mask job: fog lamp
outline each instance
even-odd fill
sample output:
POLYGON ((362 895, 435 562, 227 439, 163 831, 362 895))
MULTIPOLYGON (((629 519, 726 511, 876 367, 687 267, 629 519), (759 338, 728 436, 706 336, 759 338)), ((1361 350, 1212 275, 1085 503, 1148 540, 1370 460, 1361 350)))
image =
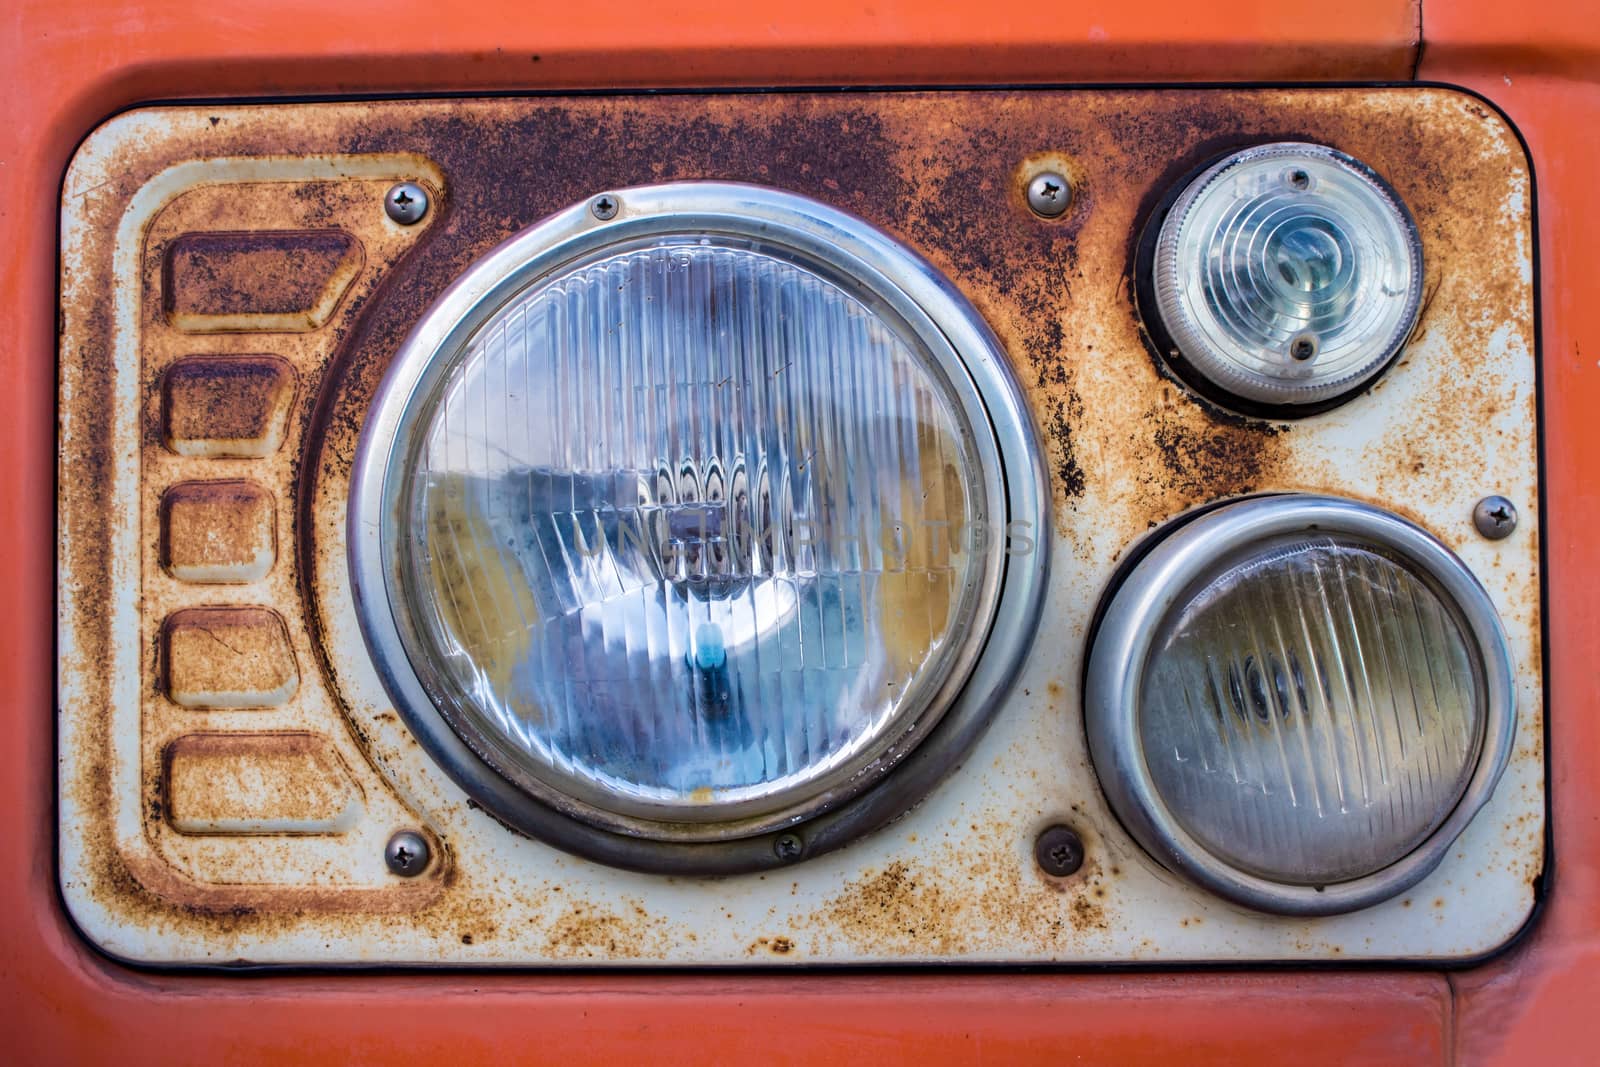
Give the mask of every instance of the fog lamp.
POLYGON ((1510 653, 1493 606, 1467 568, 1437 540, 1399 517, 1352 501, 1291 494, 1236 502, 1194 518, 1163 538, 1135 564, 1110 598, 1091 652, 1086 687, 1086 719, 1097 771, 1121 819, 1159 861, 1226 897, 1263 909, 1303 914, 1347 911, 1400 892, 1428 874, 1489 795, 1508 755, 1515 718, 1510 653))
POLYGON ((1320 145, 1288 142, 1259 145, 1224 157, 1188 183, 1165 214, 1143 272, 1150 280, 1142 301, 1186 378, 1226 402, 1241 401, 1247 406, 1312 409, 1333 403, 1366 385, 1387 366, 1413 330, 1420 307, 1423 276, 1421 243, 1416 226, 1403 201, 1374 171, 1342 152, 1320 145))
MULTIPOLYGON (((1042 506, 1035 451, 996 346, 969 306, 908 251, 853 218, 803 198, 752 187, 697 184, 622 191, 601 212, 579 206, 515 239, 470 270, 419 326, 385 379, 360 456, 352 548, 367 636, 397 702, 459 780, 507 820, 538 833, 550 823, 504 795, 506 785, 559 814, 613 833, 662 841, 709 842, 779 831, 847 803, 921 746, 965 692, 1004 590, 1007 523, 1035 526, 1042 506)), ((1028 626, 998 645, 991 671, 1020 657, 1028 626)), ((1017 573, 1043 567, 1035 550, 1017 573)))

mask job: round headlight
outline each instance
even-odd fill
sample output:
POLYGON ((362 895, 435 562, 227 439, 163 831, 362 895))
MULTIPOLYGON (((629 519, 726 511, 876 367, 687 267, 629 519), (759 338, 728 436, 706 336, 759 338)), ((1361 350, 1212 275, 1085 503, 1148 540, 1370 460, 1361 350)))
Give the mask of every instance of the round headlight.
MULTIPOLYGON (((964 703, 1003 596, 1019 599, 1023 624, 1036 615, 1042 554, 1005 567, 1007 523, 1042 521, 1043 478, 1018 394, 994 341, 970 307, 909 251, 850 217, 800 197, 752 187, 702 183, 628 190, 556 216, 485 257, 424 318, 389 371, 361 446, 352 511, 352 559, 363 626, 392 694, 416 730, 474 797, 510 824, 615 862, 714 869, 761 866, 759 846, 739 857, 655 859, 569 825, 629 839, 703 845, 783 831, 852 802, 925 744, 965 745, 987 713, 964 703)), ((1029 627, 1008 621, 975 694, 987 705, 1025 647, 1029 627)), ((916 799, 911 788, 882 811, 916 799)))
POLYGON ((1245 905, 1288 913, 1321 915, 1366 906, 1406 889, 1430 872, 1487 798, 1508 757, 1514 723, 1513 673, 1506 641, 1489 597, 1458 559, 1430 535, 1396 516, 1354 501, 1291 494, 1224 505, 1178 526, 1138 560, 1111 595, 1095 637, 1086 678, 1086 718, 1092 753, 1107 796, 1130 831, 1157 859, 1199 884, 1245 905))
POLYGON ((1166 211, 1141 271, 1147 279, 1141 301, 1179 370, 1197 387, 1223 401, 1270 408, 1316 410, 1360 389, 1385 368, 1410 335, 1419 313, 1423 278, 1421 243, 1414 220, 1396 193, 1374 171, 1345 154, 1321 145, 1290 142, 1256 146, 1224 157, 1189 182, 1166 211))

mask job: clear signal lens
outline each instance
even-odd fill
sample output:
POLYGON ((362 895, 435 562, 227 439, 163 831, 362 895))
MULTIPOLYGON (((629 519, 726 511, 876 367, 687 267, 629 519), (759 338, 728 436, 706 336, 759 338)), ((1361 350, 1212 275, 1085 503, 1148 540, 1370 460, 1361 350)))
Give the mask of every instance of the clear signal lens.
POLYGON ((1284 142, 1252 147, 1222 159, 1188 184, 1162 221, 1153 258, 1153 291, 1162 325, 1186 366, 1221 392, 1261 406, 1289 406, 1325 403, 1362 386, 1386 366, 1413 330, 1420 307, 1423 272, 1419 232, 1404 203, 1373 171, 1341 152, 1320 145, 1284 142))
POLYGON ((665 235, 607 248, 542 279, 503 306, 473 336, 424 414, 404 509, 412 532, 400 540, 406 597, 428 651, 411 657, 425 683, 496 758, 601 812, 677 824, 778 817, 854 789, 866 768, 916 744, 933 720, 927 713, 973 623, 981 576, 1000 547, 973 536, 988 524, 986 476, 973 450, 973 429, 947 379, 908 327, 858 285, 801 256, 741 238, 665 235))

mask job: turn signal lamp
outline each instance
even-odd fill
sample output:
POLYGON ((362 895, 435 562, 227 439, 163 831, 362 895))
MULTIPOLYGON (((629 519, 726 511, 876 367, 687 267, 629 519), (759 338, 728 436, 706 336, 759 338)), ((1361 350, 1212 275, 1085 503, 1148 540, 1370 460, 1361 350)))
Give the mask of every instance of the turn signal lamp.
POLYGON ((1148 268, 1147 316, 1166 338, 1169 357, 1191 383, 1229 404, 1306 411, 1336 403, 1370 383, 1394 358, 1414 327, 1420 309, 1423 277, 1421 241, 1408 208, 1379 175, 1349 155, 1321 145, 1286 142, 1254 146, 1217 161, 1184 186, 1160 223, 1148 268))
POLYGON ((1118 815, 1153 856, 1206 888, 1246 905, 1295 914, 1325 914, 1363 907, 1403 891, 1430 872, 1487 799, 1510 754, 1515 718, 1513 670, 1507 641, 1489 596, 1458 558, 1432 536, 1390 513, 1339 498, 1287 495, 1244 500, 1201 515, 1160 538, 1111 595, 1087 665, 1086 722, 1096 768, 1118 815))

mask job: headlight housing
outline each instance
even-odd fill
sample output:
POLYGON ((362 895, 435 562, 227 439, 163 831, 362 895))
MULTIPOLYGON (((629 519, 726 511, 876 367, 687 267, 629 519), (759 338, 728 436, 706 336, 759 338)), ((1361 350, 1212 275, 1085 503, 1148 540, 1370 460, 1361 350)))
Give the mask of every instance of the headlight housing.
POLYGON ((1137 839, 1162 863, 1226 898, 1265 910, 1311 915, 1353 910, 1399 893, 1432 870, 1490 793, 1510 753, 1515 715, 1512 661, 1494 605, 1466 567, 1436 539, 1401 518, 1355 501, 1298 494, 1243 500, 1204 513, 1168 532, 1134 564, 1111 594, 1091 649, 1086 678, 1086 723, 1096 769, 1117 813, 1137 839))
POLYGON ((416 731, 474 797, 513 825, 615 863, 738 869, 795 857, 758 839, 852 806, 911 754, 932 745, 925 766, 866 807, 896 814, 969 742, 1026 646, 1041 595, 1043 488, 1037 448, 1002 356, 973 309, 908 250, 845 214, 801 197, 750 186, 701 183, 622 190, 549 219, 483 258, 427 314, 390 369, 362 443, 352 500, 352 565, 364 631, 391 692, 416 731))

